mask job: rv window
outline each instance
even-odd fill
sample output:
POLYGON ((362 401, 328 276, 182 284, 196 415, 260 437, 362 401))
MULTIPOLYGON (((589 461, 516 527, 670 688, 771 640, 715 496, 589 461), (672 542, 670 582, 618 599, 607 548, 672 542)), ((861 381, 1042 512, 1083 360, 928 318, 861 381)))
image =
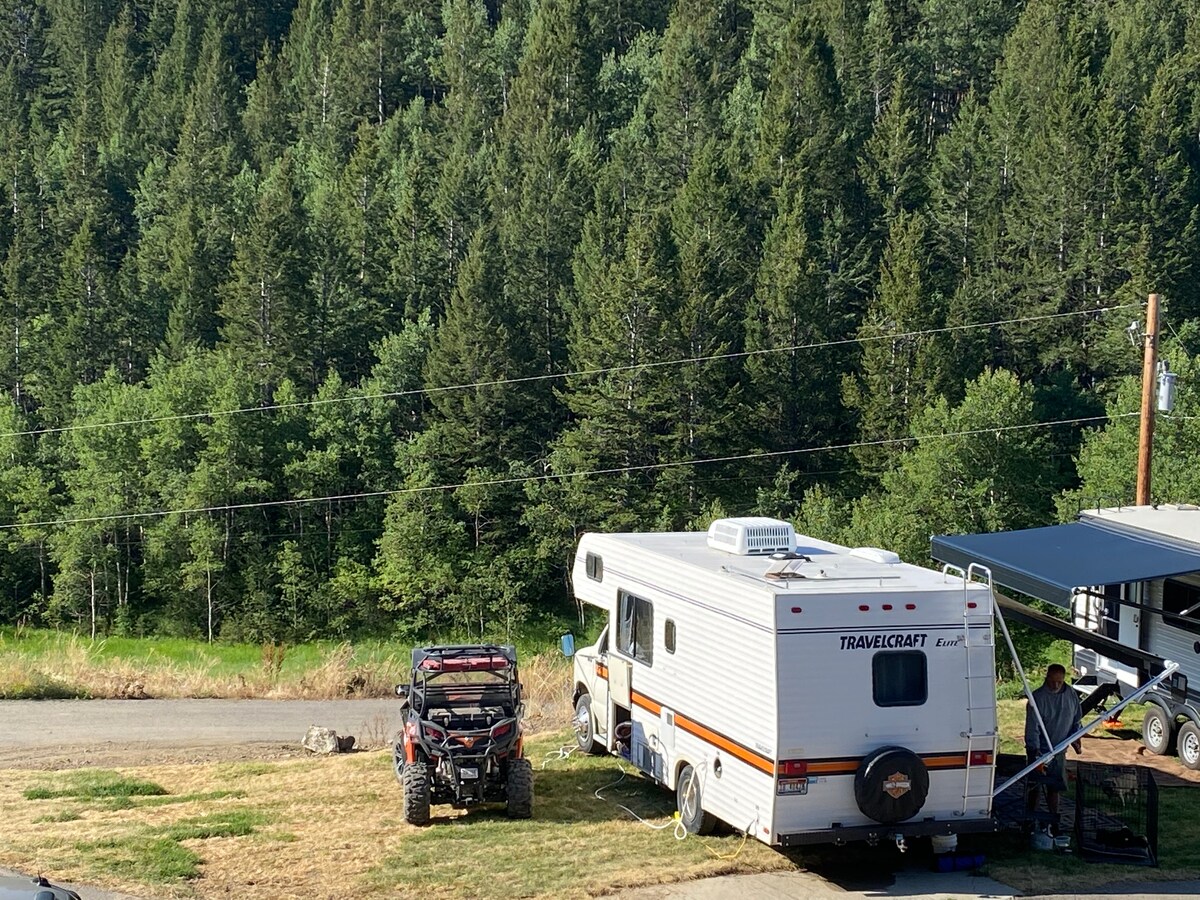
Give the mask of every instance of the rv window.
POLYGON ((599 581, 603 581, 603 564, 602 557, 589 552, 586 555, 585 561, 586 573, 589 579, 599 581))
POLYGON ((664 628, 664 641, 665 649, 670 653, 675 653, 676 633, 676 627, 673 620, 668 619, 665 623, 664 628))
POLYGON ((1163 611, 1179 615, 1200 618, 1200 586, 1190 584, 1179 580, 1167 578, 1163 584, 1163 611))
POLYGON ((648 665, 652 664, 653 646, 653 608, 651 602, 622 591, 619 596, 617 631, 617 649, 624 654, 648 665))
POLYGON ((926 654, 919 651, 897 651, 893 652, 879 652, 873 657, 872 666, 874 703, 878 706, 884 707, 918 705, 925 704, 928 694, 926 654))

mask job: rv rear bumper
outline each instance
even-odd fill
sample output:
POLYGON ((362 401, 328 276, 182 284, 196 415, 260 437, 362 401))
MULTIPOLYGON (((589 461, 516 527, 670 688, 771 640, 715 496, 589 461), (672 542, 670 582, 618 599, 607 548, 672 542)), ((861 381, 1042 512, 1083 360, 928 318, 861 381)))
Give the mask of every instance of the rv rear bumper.
POLYGON ((897 823, 893 825, 843 826, 834 824, 832 828, 778 835, 774 844, 785 847, 802 845, 832 843, 840 844, 852 841, 865 841, 870 843, 891 840, 898 834, 906 837, 958 834, 995 831, 999 828, 994 818, 984 818, 931 820, 897 823))

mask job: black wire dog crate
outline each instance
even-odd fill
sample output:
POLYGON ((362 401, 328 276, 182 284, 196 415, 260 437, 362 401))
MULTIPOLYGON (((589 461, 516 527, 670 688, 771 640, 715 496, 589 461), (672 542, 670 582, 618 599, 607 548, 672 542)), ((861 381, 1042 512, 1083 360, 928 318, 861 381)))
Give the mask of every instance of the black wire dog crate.
POLYGON ((1075 837, 1079 855, 1089 861, 1156 866, 1158 858, 1158 789, 1152 771, 1145 767, 1078 762, 1076 772, 1075 837))

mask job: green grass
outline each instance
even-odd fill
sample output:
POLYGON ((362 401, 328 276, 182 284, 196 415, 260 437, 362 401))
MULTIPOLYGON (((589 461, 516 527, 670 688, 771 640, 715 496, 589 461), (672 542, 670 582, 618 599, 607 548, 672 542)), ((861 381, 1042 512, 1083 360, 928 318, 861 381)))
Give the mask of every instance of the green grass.
POLYGON ((986 871, 990 876, 1023 892, 1084 894, 1101 885, 1115 882, 1183 880, 1200 877, 1200 820, 1194 815, 1198 789, 1187 787, 1159 788, 1159 867, 1151 868, 1123 865, 1089 863, 1074 855, 1030 850, 1027 837, 1012 835, 990 836, 981 848, 988 856, 986 871))
MULTIPOLYGON (((412 646, 409 641, 369 639, 354 642, 316 641, 300 644, 238 644, 163 637, 143 638, 112 636, 95 640, 70 632, 0 626, 0 699, 59 699, 127 696, 121 692, 136 684, 151 696, 303 696, 308 697, 389 696, 396 682, 407 678, 412 646)), ((557 630, 544 624, 517 641, 519 654, 527 661, 538 655, 558 654, 557 630)))
POLYGON ((87 769, 63 773, 57 777, 55 786, 39 785, 25 790, 22 795, 28 800, 44 800, 66 798, 85 800, 127 800, 132 797, 154 797, 166 795, 167 791, 156 783, 120 775, 111 771, 87 769))
MULTIPOLYGON (((450 819, 436 806, 434 824, 405 834, 389 847, 390 852, 367 878, 368 895, 403 883, 406 896, 440 898, 574 897, 591 895, 626 884, 653 883, 661 876, 671 880, 724 871, 746 871, 790 868, 788 860, 760 843, 732 833, 675 840, 673 825, 674 794, 634 774, 633 768, 610 757, 591 757, 576 753, 563 761, 553 760, 540 768, 548 750, 567 741, 567 734, 533 742, 527 750, 536 768, 536 812, 531 820, 508 820, 502 810, 478 809, 450 819), (622 806, 646 820, 639 823, 622 806)), ((382 755, 377 765, 382 775, 391 763, 382 755)))
POLYGON ((138 828, 120 835, 98 841, 82 841, 74 844, 74 850, 85 856, 94 870, 145 883, 169 883, 195 879, 199 874, 202 857, 196 850, 183 845, 183 841, 199 841, 215 838, 243 837, 251 835, 269 819, 262 812, 248 809, 231 809, 219 813, 188 819, 170 825, 138 828))

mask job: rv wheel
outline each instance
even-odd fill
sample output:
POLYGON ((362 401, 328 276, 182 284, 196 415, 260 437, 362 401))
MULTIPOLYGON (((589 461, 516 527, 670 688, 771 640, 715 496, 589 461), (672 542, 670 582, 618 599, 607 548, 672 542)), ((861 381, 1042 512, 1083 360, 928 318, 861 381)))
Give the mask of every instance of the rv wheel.
POLYGON ((1163 755, 1169 753, 1175 738, 1175 722, 1162 708, 1156 705, 1149 705, 1146 711, 1142 727, 1143 742, 1148 750, 1157 755, 1163 755))
POLYGON ((1187 721, 1180 726, 1177 741, 1177 748, 1181 762, 1190 769, 1200 770, 1200 728, 1194 721, 1187 721))
POLYGON ((589 694, 583 693, 577 701, 572 722, 578 748, 590 754, 596 755, 604 753, 604 748, 595 738, 595 732, 594 723, 591 712, 591 699, 589 694))
POLYGON ((915 816, 923 806, 929 791, 929 775, 924 763, 914 752, 898 747, 882 747, 868 755, 861 763, 855 776, 854 788, 856 803, 865 816, 883 824, 902 822, 915 816))
POLYGON ((703 835, 711 833, 716 823, 716 818, 702 810, 702 790, 699 776, 691 765, 686 765, 680 773, 677 785, 677 807, 680 819, 688 833, 703 835))

